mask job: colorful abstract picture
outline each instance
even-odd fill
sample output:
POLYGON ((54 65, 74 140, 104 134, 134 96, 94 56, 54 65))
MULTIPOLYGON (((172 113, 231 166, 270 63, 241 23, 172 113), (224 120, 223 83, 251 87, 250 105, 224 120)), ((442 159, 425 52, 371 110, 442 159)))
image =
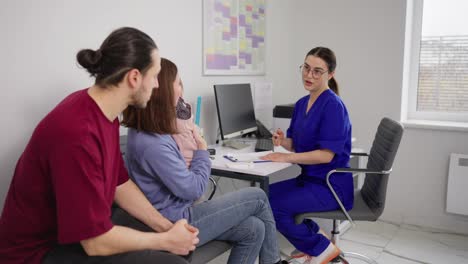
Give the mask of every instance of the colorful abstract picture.
POLYGON ((205 75, 261 75, 265 74, 265 0, 203 0, 203 67, 205 75))

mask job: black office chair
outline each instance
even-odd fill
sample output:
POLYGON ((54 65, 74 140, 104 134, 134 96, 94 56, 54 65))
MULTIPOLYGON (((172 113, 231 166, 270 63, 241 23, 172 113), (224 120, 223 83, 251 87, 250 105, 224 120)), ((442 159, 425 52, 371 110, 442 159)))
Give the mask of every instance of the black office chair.
MULTIPOLYGON (((388 118, 383 118, 379 125, 369 154, 363 154, 368 157, 367 169, 349 168, 338 168, 329 172, 326 176, 326 182, 341 209, 333 211, 304 213, 296 215, 295 220, 296 224, 302 223, 303 219, 313 218, 333 219, 333 228, 331 234, 331 240, 336 246, 339 239, 339 230, 338 228, 340 220, 348 220, 354 226, 354 221, 376 221, 384 211, 387 185, 389 176, 392 170, 392 166, 402 137, 404 129, 400 123, 388 118), (364 183, 361 189, 355 190, 354 197, 354 208, 347 212, 342 203, 330 183, 330 176, 337 172, 366 173, 364 183)), ((339 262, 345 258, 343 262, 347 263, 345 259, 348 257, 361 259, 367 263, 377 263, 376 261, 362 254, 350 252, 343 252, 342 256, 337 258, 332 262, 339 262)))

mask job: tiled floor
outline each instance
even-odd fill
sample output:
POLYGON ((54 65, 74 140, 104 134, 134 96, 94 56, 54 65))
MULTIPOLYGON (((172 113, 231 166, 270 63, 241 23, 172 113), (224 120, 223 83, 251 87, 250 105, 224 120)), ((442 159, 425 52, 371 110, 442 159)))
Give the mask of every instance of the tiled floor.
MULTIPOLYGON (((355 227, 346 232, 339 243, 340 247, 343 251, 351 251, 360 253, 368 256, 374 259, 380 264, 416 264, 420 263, 443 264, 468 264, 468 236, 445 233, 439 230, 406 225, 396 225, 379 221, 374 223, 359 222, 355 227)), ((280 235, 279 240, 282 251, 286 252, 290 252, 293 248, 289 242, 280 235)), ((208 264, 227 264, 228 254, 224 254, 208 264)), ((352 264, 360 264, 365 262, 359 260, 347 259, 352 264)))

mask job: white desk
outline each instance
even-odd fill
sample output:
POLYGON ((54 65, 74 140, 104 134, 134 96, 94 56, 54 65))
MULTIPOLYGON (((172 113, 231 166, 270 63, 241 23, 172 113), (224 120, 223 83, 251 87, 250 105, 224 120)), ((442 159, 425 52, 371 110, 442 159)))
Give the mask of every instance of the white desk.
POLYGON ((250 168, 245 167, 243 168, 233 168, 226 165, 233 162, 222 156, 228 153, 237 154, 254 152, 255 140, 248 139, 244 141, 250 145, 249 147, 239 150, 221 146, 222 145, 212 145, 208 147, 216 149, 216 154, 212 162, 211 174, 213 175, 243 180, 260 183, 260 188, 264 190, 268 196, 269 191, 269 177, 270 175, 290 167, 293 164, 289 163, 274 162, 256 163, 252 164, 250 168))
MULTIPOLYGON (((256 163, 250 168, 230 168, 225 165, 232 162, 222 156, 228 153, 237 154, 254 152, 255 140, 247 139, 244 142, 249 144, 249 147, 239 150, 233 149, 228 147, 224 147, 220 144, 216 145, 211 145, 208 147, 216 149, 216 154, 212 162, 211 174, 218 176, 243 180, 254 182, 259 182, 260 188, 264 190, 267 195, 269 192, 270 176, 276 173, 287 169, 294 164, 288 163, 272 162, 260 163, 256 163)), ((362 159, 358 156, 352 156, 350 162, 352 167, 356 167, 360 168, 364 165, 362 159)), ((362 186, 364 175, 354 174, 355 182, 355 188, 362 186)), ((353 148, 351 152, 363 152, 361 149, 353 148)), ((244 140, 238 139, 242 141, 244 140)))
MULTIPOLYGON (((251 141, 251 146, 241 150, 237 150, 219 145, 212 145, 208 147, 216 149, 216 153, 215 158, 212 162, 212 168, 211 173, 213 175, 237 179, 260 183, 260 188, 264 190, 268 196, 269 192, 270 176, 275 176, 271 174, 283 173, 285 172, 289 174, 289 169, 292 169, 293 173, 298 170, 300 171, 296 165, 288 163, 278 163, 274 162, 264 163, 256 163, 253 168, 247 169, 234 169, 226 167, 226 163, 232 162, 222 157, 229 152, 233 154, 240 153, 248 153, 254 151, 255 140, 245 140, 247 141, 251 141)), ((330 233, 332 229, 332 224, 329 220, 314 218, 314 221, 316 221, 326 233, 330 233)), ((365 165, 361 156, 351 156, 350 163, 351 167, 361 168, 365 165)), ((357 188, 362 186, 365 175, 359 174, 353 174, 354 182, 354 187, 357 188)), ((342 221, 339 227, 340 232, 344 232, 352 225, 347 221, 342 221)), ((358 148, 354 148, 350 151, 357 153, 361 153, 364 151, 358 148)), ((297 174, 291 174, 289 178, 297 176, 297 174)))

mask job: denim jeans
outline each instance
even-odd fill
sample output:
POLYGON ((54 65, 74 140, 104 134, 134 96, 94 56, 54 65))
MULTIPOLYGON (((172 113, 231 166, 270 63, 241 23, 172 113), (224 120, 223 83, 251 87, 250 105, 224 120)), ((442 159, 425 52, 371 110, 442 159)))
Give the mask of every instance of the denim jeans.
POLYGON ((230 264, 253 264, 258 256, 260 256, 260 264, 266 264, 277 263, 280 259, 279 248, 277 243, 277 239, 275 223, 267 197, 262 189, 249 187, 216 198, 193 206, 190 210, 190 223, 199 229, 200 246, 212 240, 222 240, 231 242, 233 246, 228 262, 230 264))

